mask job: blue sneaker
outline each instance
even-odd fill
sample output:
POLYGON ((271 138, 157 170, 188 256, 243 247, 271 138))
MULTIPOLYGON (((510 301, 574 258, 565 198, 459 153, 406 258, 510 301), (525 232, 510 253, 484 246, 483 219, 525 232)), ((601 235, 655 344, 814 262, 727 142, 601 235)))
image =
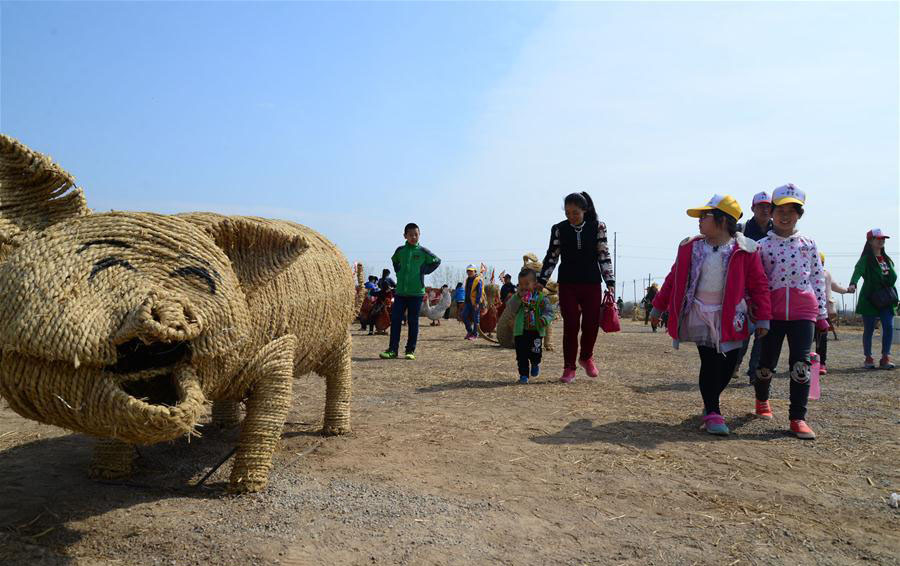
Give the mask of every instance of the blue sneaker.
POLYGON ((540 375, 540 368, 539 364, 536 364, 532 366, 530 373, 531 377, 536 377, 540 375))
POLYGON ((724 419, 719 413, 711 412, 703 417, 706 432, 710 434, 722 436, 728 436, 730 431, 725 423, 724 419))
POLYGON ((523 376, 525 375, 521 376, 520 377, 518 381, 519 384, 527 384, 529 379, 528 376, 523 376))

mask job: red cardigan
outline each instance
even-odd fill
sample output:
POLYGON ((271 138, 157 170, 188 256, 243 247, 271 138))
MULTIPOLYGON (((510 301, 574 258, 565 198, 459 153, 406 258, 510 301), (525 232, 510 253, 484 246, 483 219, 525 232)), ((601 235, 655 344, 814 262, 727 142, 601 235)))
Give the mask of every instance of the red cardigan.
MULTIPOLYGON (((740 316, 739 307, 746 297, 753 306, 757 327, 768 328, 772 315, 768 281, 759 256, 756 242, 738 233, 735 238, 735 247, 727 267, 722 315, 721 342, 743 341, 749 338, 748 315, 740 316)), ((702 239, 702 235, 683 241, 679 247, 676 260, 662 287, 652 302, 655 311, 669 311, 669 317, 667 325, 669 336, 678 341, 679 321, 691 270, 693 245, 702 239)))

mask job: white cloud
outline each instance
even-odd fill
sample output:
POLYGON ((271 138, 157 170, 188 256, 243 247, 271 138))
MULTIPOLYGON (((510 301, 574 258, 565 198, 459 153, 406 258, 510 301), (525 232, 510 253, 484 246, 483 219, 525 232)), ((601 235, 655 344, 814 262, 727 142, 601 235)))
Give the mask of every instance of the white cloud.
MULTIPOLYGON (((529 41, 511 71, 486 95, 480 120, 471 127, 472 152, 442 187, 454 204, 445 215, 429 215, 429 224, 439 235, 436 251, 448 246, 544 251, 550 224, 560 220, 562 196, 577 189, 590 191, 610 229, 620 233, 620 256, 619 273, 630 278, 664 274, 669 266, 670 258, 679 239, 696 230, 696 222, 684 215, 684 208, 706 201, 713 192, 731 193, 745 203, 753 193, 791 181, 808 190, 810 206, 800 228, 841 252, 860 248, 864 233, 873 223, 898 232, 897 83, 896 29, 885 25, 871 26, 879 7, 765 4, 747 6, 712 4, 672 5, 564 4, 529 41)), ((835 260, 831 265, 843 271, 850 260, 835 260)))

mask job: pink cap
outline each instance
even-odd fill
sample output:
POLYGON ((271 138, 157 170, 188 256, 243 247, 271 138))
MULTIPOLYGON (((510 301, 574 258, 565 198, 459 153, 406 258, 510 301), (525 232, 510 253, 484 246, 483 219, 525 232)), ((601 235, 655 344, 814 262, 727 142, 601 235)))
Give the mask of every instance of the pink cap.
POLYGON ((886 236, 880 228, 873 228, 867 232, 867 239, 871 239, 875 238, 880 239, 885 239, 890 237, 886 236))
POLYGON ((763 191, 754 195, 752 202, 752 206, 760 203, 771 203, 771 200, 767 192, 763 191))

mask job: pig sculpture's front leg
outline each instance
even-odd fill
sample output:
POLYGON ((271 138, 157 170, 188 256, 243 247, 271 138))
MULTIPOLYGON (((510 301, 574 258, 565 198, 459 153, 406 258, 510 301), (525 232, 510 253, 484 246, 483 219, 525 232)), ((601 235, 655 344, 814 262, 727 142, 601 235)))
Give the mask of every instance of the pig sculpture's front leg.
POLYGON ((219 400, 213 402, 212 411, 212 423, 219 428, 224 429, 228 429, 236 427, 241 421, 241 417, 240 402, 231 400, 219 400))
POLYGON ((263 489, 267 483, 273 454, 282 433, 284 422, 292 400, 293 362, 298 340, 294 335, 286 335, 271 342, 262 348, 243 369, 237 378, 241 388, 250 393, 245 402, 246 412, 230 480, 229 490, 233 492, 254 492, 263 489))
POLYGON ((328 358, 315 372, 326 378, 326 403, 324 419, 323 434, 328 435, 339 435, 351 432, 350 415, 350 405, 352 390, 351 357, 352 342, 348 332, 340 347, 334 350, 328 358))

